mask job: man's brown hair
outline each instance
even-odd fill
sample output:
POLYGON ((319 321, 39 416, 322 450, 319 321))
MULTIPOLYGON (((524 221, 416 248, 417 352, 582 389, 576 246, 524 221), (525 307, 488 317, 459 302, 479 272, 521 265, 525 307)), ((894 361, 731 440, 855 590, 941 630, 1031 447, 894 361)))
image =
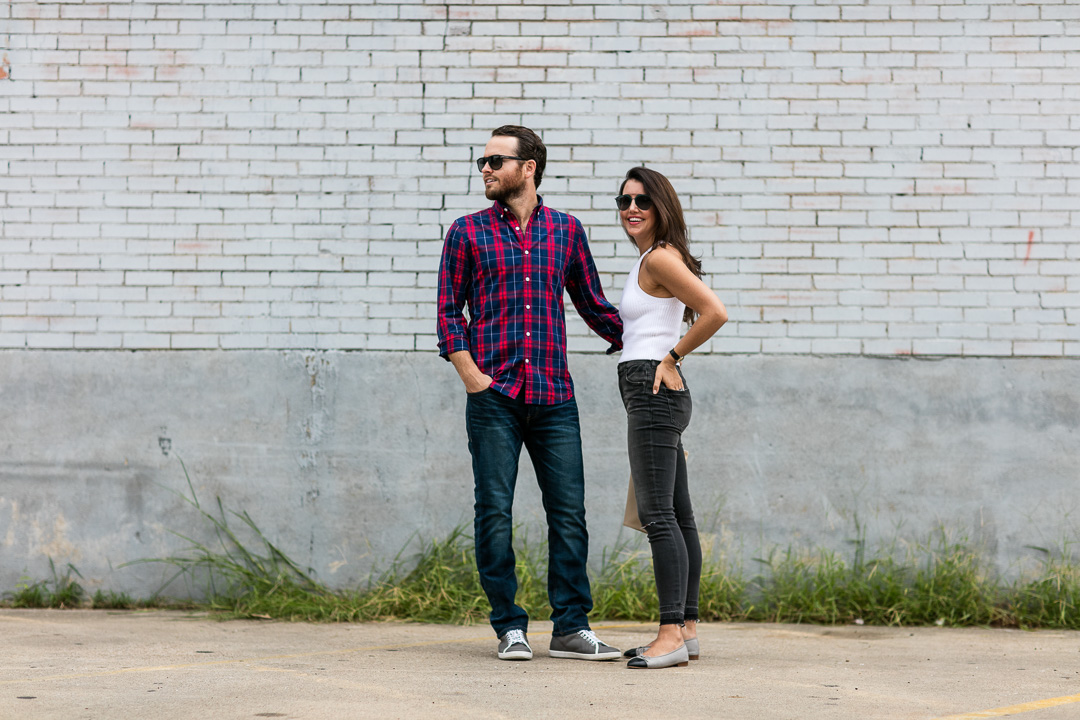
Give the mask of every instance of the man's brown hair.
POLYGON ((517 155, 525 160, 535 160, 536 168, 534 176, 534 183, 536 188, 540 187, 544 170, 546 165, 546 148, 540 137, 533 131, 526 127, 514 125, 504 125, 492 131, 492 137, 503 136, 517 138, 517 155))

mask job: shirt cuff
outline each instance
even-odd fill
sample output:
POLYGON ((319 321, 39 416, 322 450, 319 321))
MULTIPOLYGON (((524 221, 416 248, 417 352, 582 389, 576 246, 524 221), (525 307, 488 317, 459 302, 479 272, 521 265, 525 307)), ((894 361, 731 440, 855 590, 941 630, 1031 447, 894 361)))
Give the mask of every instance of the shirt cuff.
POLYGON ((470 347, 467 340, 463 337, 451 337, 439 343, 440 356, 449 362, 450 360, 449 355, 455 352, 462 351, 470 351, 470 347))
POLYGON ((615 353, 621 351, 622 347, 621 342, 613 342, 610 347, 606 350, 606 354, 610 355, 615 353))

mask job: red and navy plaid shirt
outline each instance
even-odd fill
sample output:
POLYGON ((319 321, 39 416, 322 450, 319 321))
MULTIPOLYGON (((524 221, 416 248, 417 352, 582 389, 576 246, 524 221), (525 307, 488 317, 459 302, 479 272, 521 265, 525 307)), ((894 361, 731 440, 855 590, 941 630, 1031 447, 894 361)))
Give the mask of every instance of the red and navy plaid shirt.
POLYGON ((605 299, 584 231, 577 218, 545 207, 540 197, 524 234, 513 212, 497 202, 489 209, 455 220, 446 236, 439 272, 437 325, 440 355, 447 359, 450 354, 462 350, 470 351, 481 372, 493 378, 492 389, 515 399, 524 390, 526 404, 553 404, 573 398, 573 386, 567 363, 563 294, 565 288, 582 318, 596 333, 613 344, 608 353, 621 349, 622 324, 617 309, 605 299), (462 310, 468 305, 470 319, 467 323, 462 310))

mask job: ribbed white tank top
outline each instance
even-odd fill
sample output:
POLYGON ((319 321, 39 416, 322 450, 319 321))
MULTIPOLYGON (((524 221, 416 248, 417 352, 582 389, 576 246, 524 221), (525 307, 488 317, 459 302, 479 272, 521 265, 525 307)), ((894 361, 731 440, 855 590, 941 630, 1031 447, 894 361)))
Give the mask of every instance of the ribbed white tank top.
POLYGON ((653 248, 649 248, 638 260, 628 275, 618 308, 623 322, 623 348, 620 361, 645 359, 662 360, 680 339, 680 326, 685 308, 684 304, 676 298, 661 298, 650 295, 640 288, 638 278, 642 262, 653 248))

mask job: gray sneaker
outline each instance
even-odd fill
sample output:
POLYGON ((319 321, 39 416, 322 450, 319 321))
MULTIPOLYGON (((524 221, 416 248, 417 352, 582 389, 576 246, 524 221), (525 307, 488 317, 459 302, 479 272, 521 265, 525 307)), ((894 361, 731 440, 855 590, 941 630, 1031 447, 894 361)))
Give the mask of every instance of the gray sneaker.
POLYGON ((600 641, 592 630, 581 630, 576 633, 569 635, 553 637, 551 641, 549 653, 551 657, 586 660, 611 660, 620 658, 622 654, 619 650, 600 641))
POLYGON ((528 642, 525 632, 519 629, 513 629, 508 631, 500 640, 498 648, 498 658, 504 660, 531 660, 533 656, 533 652, 528 642))

